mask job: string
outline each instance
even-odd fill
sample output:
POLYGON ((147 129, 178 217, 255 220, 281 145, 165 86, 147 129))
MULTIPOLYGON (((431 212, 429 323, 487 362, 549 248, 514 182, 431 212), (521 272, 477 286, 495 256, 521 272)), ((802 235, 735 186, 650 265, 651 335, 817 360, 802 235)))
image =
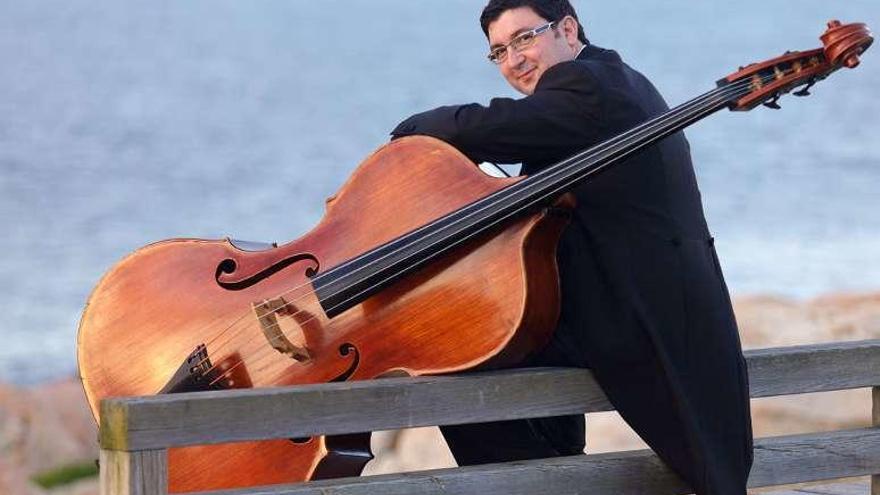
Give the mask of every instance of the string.
MULTIPOLYGON (((681 105, 648 122, 637 126, 596 146, 545 169, 548 173, 543 174, 536 180, 517 190, 515 194, 526 195, 524 191, 546 187, 546 182, 551 182, 561 174, 565 179, 565 174, 572 175, 580 172, 569 167, 592 155, 597 161, 602 154, 609 155, 626 150, 626 155, 636 151, 649 144, 635 143, 639 146, 627 150, 619 143, 632 139, 637 135, 656 133, 660 136, 657 140, 662 139, 664 134, 676 132, 676 125, 679 129, 729 104, 733 100, 752 91, 748 87, 754 84, 753 79, 746 79, 741 81, 722 86, 681 105), (684 118, 679 121, 678 117, 683 114, 684 118), (673 126, 666 126, 672 121, 673 126), (707 101, 708 105, 702 106, 707 101)), ((530 201, 525 207, 521 207, 489 223, 477 233, 481 232, 532 206, 558 194, 569 187, 570 183, 564 183, 553 189, 545 192, 530 201)), ((347 303, 372 289, 398 276, 399 272, 396 272, 328 309, 328 312, 347 303)), ((467 213, 462 219, 456 219, 459 223, 497 204, 483 205, 491 196, 466 207, 478 206, 477 210, 467 213)), ((412 245, 412 243, 400 247, 356 269, 360 271, 412 245)), ((225 377, 244 362, 240 360, 212 383, 225 377)), ((296 299, 276 309, 272 313, 285 309, 287 305, 300 301, 309 294, 304 294, 296 299)), ((254 355, 251 359, 255 362, 273 354, 265 348, 262 356, 254 355)), ((582 177, 566 180, 581 180, 608 165, 607 163, 600 168, 590 170, 582 177)), ((324 273, 319 277, 326 277, 351 262, 347 262, 324 273)), ((761 78, 761 85, 777 77, 773 73, 761 78)), ((249 314, 245 313, 219 334, 224 333, 249 314)), ((305 283, 285 291, 282 296, 309 285, 305 283)), ((297 323, 302 326, 316 319, 317 315, 297 323)), ((403 236, 408 237, 430 225, 430 224, 403 236)), ((461 233, 459 231, 445 237, 440 242, 461 233)), ((303 310, 297 310, 292 315, 300 314, 303 310)), ((454 247, 457 243, 446 248, 454 247)), ((280 325, 275 324, 280 330, 280 325)))
MULTIPOLYGON (((735 84, 726 85, 716 89, 689 102, 681 105, 675 109, 653 120, 641 125, 591 149, 554 166, 557 170, 543 177, 543 183, 560 173, 564 173, 569 169, 564 166, 568 163, 576 161, 586 155, 598 155, 606 149, 615 146, 630 135, 641 134, 659 131, 660 136, 665 132, 675 132, 663 128, 669 120, 676 120, 677 115, 692 113, 685 118, 688 119, 697 119, 720 108, 714 106, 720 103, 726 104, 725 100, 747 86, 752 84, 752 80, 746 80, 735 84), (698 103, 702 103, 706 100, 710 100, 716 96, 722 96, 722 98, 711 102, 711 105, 703 109, 697 107, 696 112, 692 112, 698 103)), ((554 191, 549 193, 546 192, 541 196, 531 202, 530 205, 541 201, 549 195, 553 195, 558 191, 554 191)), ((494 221, 490 226, 498 223, 523 209, 520 209, 494 221)), ((371 288, 368 288, 343 301, 340 305, 358 297, 362 292, 366 292, 371 288)), ((243 362, 240 361, 217 379, 221 379, 232 371, 232 370, 243 362)), ((379 282, 379 284, 393 278, 398 274, 392 273, 392 275, 379 282)), ((303 325, 317 318, 313 316, 299 325, 303 325)), ((774 78, 772 75, 762 79, 762 82, 774 78)), ((533 187, 542 185, 541 181, 533 183, 533 187)), ((306 284, 290 289, 289 292, 308 284, 306 284)), ((559 189, 565 189, 568 185, 562 185, 559 189)), ((477 210, 476 212, 472 212, 469 217, 481 210, 477 210)), ((379 259, 370 263, 378 263, 379 259)), ((262 359, 255 356, 256 360, 262 359)), ((747 91, 742 94, 746 94, 751 91, 747 91)), ((637 148, 635 148, 630 152, 634 152, 637 148)), ((370 265, 365 265, 361 269, 370 265)), ((275 311, 283 309, 282 307, 275 311)))
MULTIPOLYGON (((544 176, 542 181, 533 182, 532 187, 541 186, 545 182, 559 174, 568 171, 567 165, 580 159, 585 155, 598 155, 634 134, 644 134, 658 131, 661 136, 665 132, 676 132, 664 128, 668 121, 675 120, 679 122, 677 118, 679 114, 686 114, 685 120, 702 118, 703 115, 716 111, 725 104, 728 98, 735 95, 739 97, 736 93, 754 83, 750 80, 745 80, 738 83, 723 86, 707 93, 664 114, 658 118, 636 127, 608 141, 553 166, 556 170, 544 176), (703 108, 694 108, 698 105, 717 96, 722 97, 710 102, 710 106, 703 108)), ((395 277, 397 273, 393 273, 389 277, 350 297, 334 307, 344 304, 357 297, 371 288, 395 277)), ((542 201, 549 195, 556 195, 559 189, 566 189, 569 185, 563 184, 562 186, 533 200, 530 205, 542 201)), ((491 223, 488 228, 504 220, 523 209, 523 207, 491 223)), ((774 78, 773 74, 762 78, 762 83, 774 78)), ((298 324, 303 325, 317 318, 314 316, 298 324)), ((304 284, 285 292, 288 293, 308 284, 304 284)), ((232 371, 232 368, 218 378, 221 379, 232 371)), ((467 215, 470 216, 482 210, 478 210, 467 215)), ((239 365, 243 361, 239 361, 233 368, 239 365)), ((370 263, 375 264, 383 258, 370 263)), ((366 265, 358 269, 362 269, 370 265, 366 265)), ((631 152, 639 149, 635 147, 631 152)), ((747 91, 741 94, 746 94, 751 91, 747 91)), ((255 356, 256 360, 262 359, 255 356)), ((280 307, 276 311, 284 308, 280 307)))
MULTIPOLYGON (((722 96, 726 99, 744 86, 751 84, 751 81, 745 81, 735 84, 732 88, 724 86, 699 97, 672 110, 653 120, 635 127, 624 133, 552 166, 538 174, 531 176, 537 179, 524 184, 512 193, 508 188, 481 200, 471 204, 452 214, 464 214, 462 218, 454 219, 458 224, 467 219, 492 207, 497 207, 499 202, 509 201, 511 197, 515 200, 517 195, 526 196, 530 189, 538 188, 547 182, 555 179, 557 175, 567 173, 570 165, 589 155, 597 156, 607 148, 618 145, 619 141, 630 139, 631 135, 650 131, 666 121, 673 120, 680 114, 689 112, 695 105, 725 92, 730 94, 722 96), (507 193, 507 197, 498 200, 497 195, 507 193), (487 207, 483 207, 483 203, 489 203, 487 207), (473 211, 464 211, 469 209, 473 211)), ((362 270, 406 249, 412 247, 417 243, 410 243, 402 246, 386 254, 377 260, 357 268, 351 272, 345 274, 344 277, 352 278, 352 274, 362 270)), ((358 293, 331 307, 328 311, 340 307, 380 284, 373 284, 368 289, 358 293)), ((425 250, 461 233, 460 230, 423 249, 425 250)), ((443 235, 442 228, 428 234, 430 236, 443 235)), ((342 291, 324 297, 325 301, 340 295, 342 291)), ((443 228, 447 229, 454 228, 457 224, 453 223, 443 228)), ((425 239, 421 238, 417 242, 424 243, 425 239)), ((719 103, 723 100, 716 100, 713 104, 719 103)), ((399 274, 393 273, 391 278, 399 274)))
MULTIPOLYGON (((447 247, 447 250, 452 248, 480 233, 537 204, 542 202, 548 198, 548 196, 552 197, 570 187, 570 183, 565 183, 548 193, 545 193, 531 200, 524 206, 519 207, 515 210, 487 223, 483 224, 482 228, 470 236, 462 238, 457 242, 447 247)), ((517 194, 528 197, 529 189, 539 189, 547 182, 554 183, 550 180, 555 178, 559 175, 564 175, 567 173, 572 173, 572 170, 567 167, 557 169, 545 176, 540 177, 540 180, 525 185, 516 191, 517 194)), ((352 300, 356 300, 364 294, 369 292, 373 288, 382 284, 396 277, 397 273, 392 274, 376 283, 363 290, 352 295, 331 307, 327 308, 326 312, 331 312, 336 309, 344 306, 352 300)), ((643 129, 639 129, 640 132, 649 134, 659 129, 661 135, 664 131, 662 125, 666 123, 659 120, 649 122, 658 127, 648 127, 643 129)), ((686 118, 698 118, 704 114, 710 113, 718 108, 709 107, 705 109, 701 109, 686 118)), ((433 244, 437 245, 451 238, 456 238, 461 235, 462 229, 451 233, 433 244)), ((606 150, 601 149, 597 150, 591 149, 588 154, 593 157, 598 156, 606 150)), ((569 159, 565 161, 565 165, 572 165, 578 161, 581 156, 576 159, 569 159)), ((673 114, 688 113, 687 111, 683 112, 676 112, 672 111, 667 114, 673 114)), ((485 208, 474 212, 470 216, 474 216, 474 214, 485 210, 485 208)), ((722 99, 712 103, 720 103, 725 100, 722 99)), ((497 202, 490 205, 494 207, 498 206, 497 202)), ((405 263, 409 259, 405 259, 400 262, 405 263)), ((332 299, 333 295, 327 297, 327 299, 332 299)), ((618 143, 611 143, 607 147, 618 143)), ((504 198, 505 201, 511 198, 504 198)), ((432 246, 427 246, 426 250, 432 246)))

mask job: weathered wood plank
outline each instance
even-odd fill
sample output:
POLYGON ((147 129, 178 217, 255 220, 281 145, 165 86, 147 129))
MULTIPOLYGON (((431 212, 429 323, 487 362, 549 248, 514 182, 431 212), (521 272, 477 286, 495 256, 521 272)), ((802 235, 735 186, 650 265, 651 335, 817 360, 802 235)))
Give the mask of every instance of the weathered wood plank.
POLYGON ((748 484, 753 487, 825 480, 837 478, 869 475, 880 468, 880 428, 864 428, 857 429, 756 439, 755 452, 755 461, 748 484))
POLYGON ((851 482, 847 483, 838 483, 817 485, 792 489, 764 492, 764 495, 868 495, 870 491, 870 484, 866 482, 851 482))
MULTIPOLYGON (((557 458, 389 475, 352 478, 253 489, 204 492, 200 495, 364 495, 380 493, 386 495, 469 495, 487 493, 502 493, 512 495, 531 495, 537 493, 589 493, 593 495, 661 494, 670 495, 690 493, 690 489, 676 476, 666 468, 650 450, 557 458)), ((767 438, 756 441, 755 462, 749 482, 750 488, 855 476, 865 476, 880 468, 880 429, 867 428, 824 433, 767 438)))
MULTIPOLYGON (((880 387, 876 386, 872 388, 872 425, 875 427, 880 427, 880 387)), ((880 495, 880 474, 874 474, 871 478, 871 495, 880 495)))
POLYGON ((102 449, 99 454, 100 464, 99 486, 101 495, 167 495, 167 450, 156 450, 129 452, 121 451, 110 451, 102 449))
POLYGON ((593 495, 642 495, 652 493, 653 487, 662 487, 664 495, 684 494, 691 492, 682 480, 671 472, 650 451, 633 451, 633 452, 564 457, 408 473, 328 480, 292 485, 283 485, 251 489, 210 492, 199 495, 332 495, 467 495, 490 494, 520 495, 589 493, 593 495))
MULTIPOLYGON (((207 392, 106 400, 102 404, 101 444, 105 449, 140 450, 186 445, 383 430, 405 427, 451 424, 580 413, 610 410, 611 406, 588 370, 547 368, 513 370, 456 376, 403 378, 276 388, 207 392)), ((757 397, 880 385, 880 340, 866 341, 756 350, 747 353, 751 377, 752 395, 757 397)))
POLYGON ((868 387, 880 385, 880 339, 859 341, 750 350, 745 353, 748 363, 752 397, 760 397, 868 387))
POLYGON ((101 442, 102 448, 137 450, 204 443, 213 443, 255 439, 307 437, 316 434, 337 434, 443 424, 450 424, 579 413, 588 410, 607 410, 611 407, 590 373, 584 370, 547 368, 483 373, 461 376, 398 378, 292 387, 178 394, 150 397, 106 400, 102 402, 101 442), (113 426, 113 422, 127 424, 127 430, 113 426))

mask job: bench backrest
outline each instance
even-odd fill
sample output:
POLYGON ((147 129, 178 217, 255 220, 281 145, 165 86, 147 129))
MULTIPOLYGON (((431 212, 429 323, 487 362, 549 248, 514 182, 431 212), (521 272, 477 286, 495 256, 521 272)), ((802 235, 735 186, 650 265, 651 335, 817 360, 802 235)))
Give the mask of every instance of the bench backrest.
MULTIPOLYGON (((452 376, 403 378, 262 389, 249 389, 110 399, 101 403, 101 489, 103 495, 164 495, 167 491, 167 447, 352 433, 412 427, 467 423, 606 411, 613 409, 588 370, 545 368, 498 371, 452 376)), ((344 479, 222 492, 235 495, 326 494, 484 494, 580 493, 588 487, 591 494, 654 493, 690 493, 689 488, 649 450, 642 450, 344 479)), ((880 423, 880 340, 851 342, 746 351, 752 398, 868 387, 873 387, 874 426, 880 423)), ((756 487, 880 473, 880 428, 868 428, 755 439, 755 463, 748 484, 756 487)))

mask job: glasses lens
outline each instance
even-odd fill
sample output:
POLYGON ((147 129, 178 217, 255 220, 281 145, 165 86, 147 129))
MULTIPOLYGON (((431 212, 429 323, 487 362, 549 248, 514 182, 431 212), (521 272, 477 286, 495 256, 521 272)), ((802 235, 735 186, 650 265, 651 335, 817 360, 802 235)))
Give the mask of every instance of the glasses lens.
POLYGON ((507 53, 506 47, 499 47, 489 52, 488 58, 492 63, 498 64, 502 63, 506 57, 507 53))
POLYGON ((530 31, 521 34, 512 40, 511 39, 510 45, 514 50, 519 51, 531 45, 534 41, 536 37, 536 33, 534 31, 530 31))

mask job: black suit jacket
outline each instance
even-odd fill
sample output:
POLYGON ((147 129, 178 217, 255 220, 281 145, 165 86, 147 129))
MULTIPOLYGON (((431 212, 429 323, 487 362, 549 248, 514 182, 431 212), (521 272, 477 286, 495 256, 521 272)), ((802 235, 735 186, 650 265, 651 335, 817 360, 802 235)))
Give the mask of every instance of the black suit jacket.
MULTIPOLYGON (((562 301, 559 327, 547 348, 530 363, 589 367, 621 415, 651 447, 701 494, 743 494, 753 456, 746 369, 731 304, 704 215, 687 142, 679 132, 575 188, 577 207, 557 249, 562 301)), ((476 162, 522 163, 526 175, 633 127, 669 108, 646 77, 626 65, 615 52, 588 45, 574 61, 557 64, 543 74, 533 94, 522 99, 496 98, 487 106, 475 104, 442 107, 410 117, 391 132, 396 137, 414 134, 430 135, 452 144, 476 162)))

